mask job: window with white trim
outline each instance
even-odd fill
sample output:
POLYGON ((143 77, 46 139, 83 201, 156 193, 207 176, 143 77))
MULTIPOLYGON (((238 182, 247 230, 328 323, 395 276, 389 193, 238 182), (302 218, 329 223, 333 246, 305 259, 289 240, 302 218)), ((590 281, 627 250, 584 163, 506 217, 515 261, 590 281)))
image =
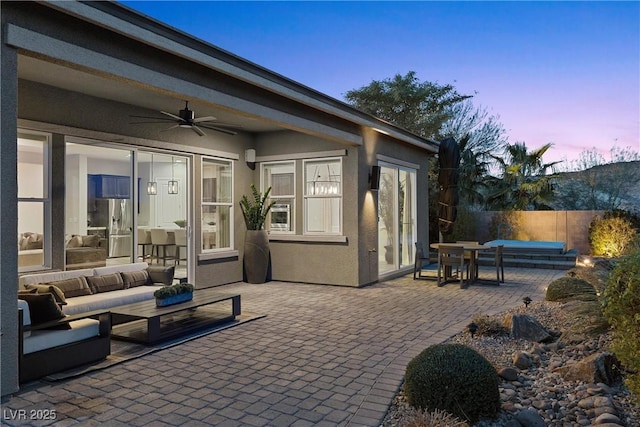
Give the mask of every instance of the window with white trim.
POLYGON ((280 162, 264 163, 261 165, 262 171, 261 187, 263 193, 271 186, 270 201, 275 202, 268 215, 265 226, 268 231, 272 233, 295 233, 295 195, 296 191, 295 180, 295 161, 288 161, 286 162, 280 162))
POLYGON ((304 184, 304 234, 342 234, 342 158, 326 158, 324 159, 303 160, 304 184))
POLYGON ((25 271, 50 267, 51 227, 51 204, 49 186, 49 135, 28 131, 19 131, 17 144, 18 204, 18 259, 19 271, 25 271))
POLYGON ((202 158, 202 252, 210 252, 233 249, 233 162, 229 160, 213 158, 202 158))

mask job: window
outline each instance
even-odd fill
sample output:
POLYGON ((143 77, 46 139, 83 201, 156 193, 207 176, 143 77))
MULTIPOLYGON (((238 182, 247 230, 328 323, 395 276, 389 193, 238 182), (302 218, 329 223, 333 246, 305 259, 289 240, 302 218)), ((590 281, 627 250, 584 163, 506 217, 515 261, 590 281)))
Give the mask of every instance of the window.
POLYGON ((50 214, 49 169, 49 135, 32 132, 26 132, 18 131, 18 160, 17 165, 18 187, 18 263, 20 271, 42 268, 50 266, 50 214))
POLYGON ((304 195, 304 234, 342 234, 342 187, 341 158, 332 158, 330 159, 303 160, 304 180, 305 184, 304 195))
POLYGON ((266 221, 266 229, 273 233, 292 233, 296 230, 294 226, 295 210, 295 162, 290 162, 268 163, 262 165, 262 191, 264 192, 271 186, 270 200, 275 202, 266 221))
POLYGON ((233 168, 231 161, 221 159, 203 158, 202 169, 202 251, 207 252, 232 249, 233 243, 233 229, 232 225, 233 213, 233 188, 232 184, 233 168))

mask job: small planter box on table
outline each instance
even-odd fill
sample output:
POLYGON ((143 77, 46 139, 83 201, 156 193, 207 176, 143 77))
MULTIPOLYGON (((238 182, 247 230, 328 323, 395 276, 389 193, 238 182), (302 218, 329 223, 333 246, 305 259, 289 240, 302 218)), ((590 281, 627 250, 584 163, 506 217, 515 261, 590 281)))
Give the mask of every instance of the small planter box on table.
POLYGON ((190 293, 186 293, 174 295, 161 299, 156 298, 156 307, 163 307, 189 301, 193 299, 193 292, 190 293))

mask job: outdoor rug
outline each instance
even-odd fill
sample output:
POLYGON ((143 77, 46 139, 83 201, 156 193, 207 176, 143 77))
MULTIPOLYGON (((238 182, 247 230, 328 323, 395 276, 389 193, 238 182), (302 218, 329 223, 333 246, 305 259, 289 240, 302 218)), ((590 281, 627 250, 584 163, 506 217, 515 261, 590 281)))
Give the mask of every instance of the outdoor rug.
POLYGON ((112 339, 111 342, 111 354, 105 359, 101 361, 69 370, 56 373, 42 378, 41 380, 49 382, 54 382, 68 379, 80 376, 95 371, 101 370, 120 363, 162 350, 217 332, 244 324, 245 323, 265 317, 265 315, 261 315, 249 313, 246 313, 236 316, 235 320, 219 323, 207 328, 190 333, 180 337, 150 346, 112 339))

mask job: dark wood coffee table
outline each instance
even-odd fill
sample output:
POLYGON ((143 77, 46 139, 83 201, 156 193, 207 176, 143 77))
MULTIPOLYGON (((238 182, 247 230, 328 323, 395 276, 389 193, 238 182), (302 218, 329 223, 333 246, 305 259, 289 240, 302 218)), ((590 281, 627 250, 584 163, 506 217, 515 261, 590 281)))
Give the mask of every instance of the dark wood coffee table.
POLYGON ((240 295, 236 294, 221 293, 213 288, 194 290, 193 300, 165 307, 156 307, 155 299, 116 307, 110 309, 112 326, 110 338, 146 344, 152 344, 185 335, 190 332, 206 328, 219 323, 231 321, 241 314, 241 304, 240 295))

